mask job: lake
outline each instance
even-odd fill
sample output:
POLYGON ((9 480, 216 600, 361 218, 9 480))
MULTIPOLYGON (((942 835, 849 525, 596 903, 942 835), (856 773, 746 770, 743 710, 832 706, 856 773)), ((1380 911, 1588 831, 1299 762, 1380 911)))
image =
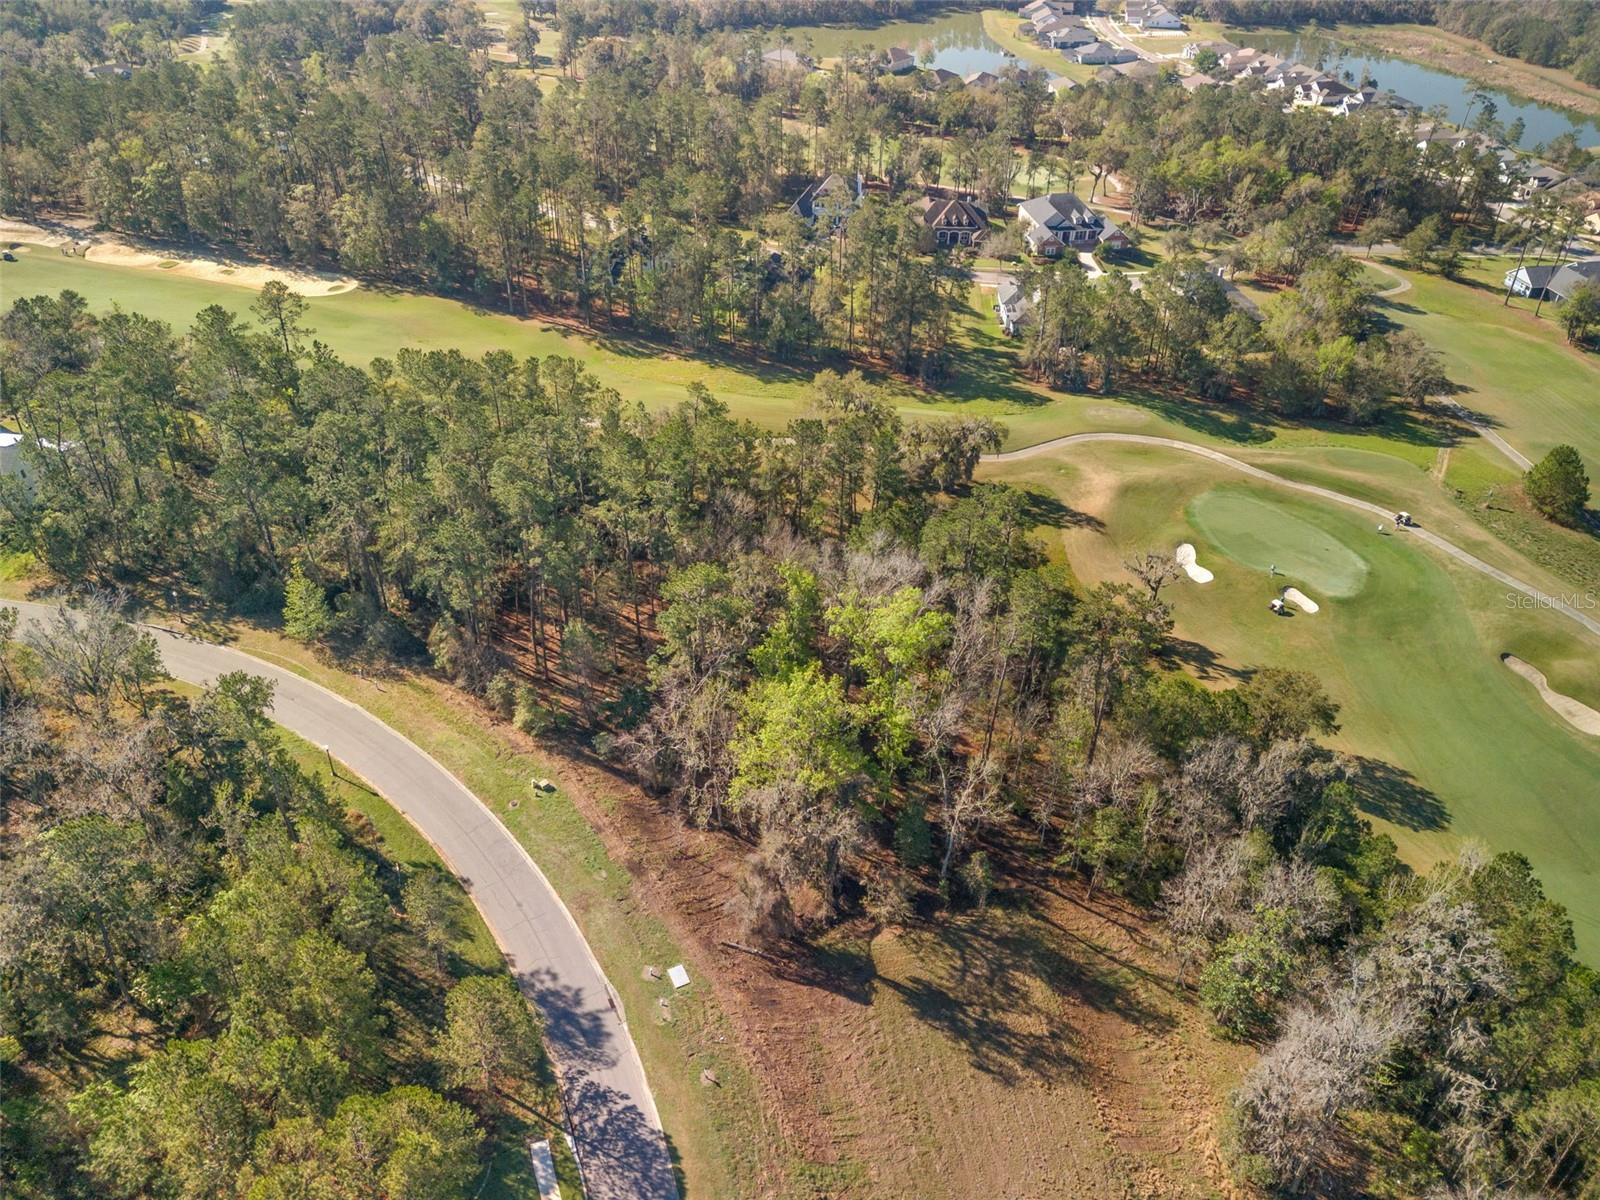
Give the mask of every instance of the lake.
POLYGON ((964 76, 982 70, 996 73, 1015 60, 984 32, 980 12, 970 11, 949 11, 917 21, 888 22, 874 25, 825 25, 792 27, 796 47, 822 58, 839 56, 847 47, 880 50, 899 45, 913 51, 920 67, 945 69, 964 76))
MULTIPOLYGON (((1276 32, 1231 30, 1226 34, 1231 41, 1295 59, 1342 77, 1347 71, 1358 81, 1367 73, 1382 87, 1390 89, 1426 108, 1442 105, 1451 121, 1462 123, 1477 110, 1470 97, 1481 86, 1469 79, 1361 47, 1320 32, 1276 32)), ((1481 88, 1495 103, 1497 119, 1507 126, 1520 117, 1525 127, 1520 146, 1529 149, 1572 131, 1582 146, 1600 143, 1600 122, 1567 110, 1546 106, 1489 88, 1481 88)))

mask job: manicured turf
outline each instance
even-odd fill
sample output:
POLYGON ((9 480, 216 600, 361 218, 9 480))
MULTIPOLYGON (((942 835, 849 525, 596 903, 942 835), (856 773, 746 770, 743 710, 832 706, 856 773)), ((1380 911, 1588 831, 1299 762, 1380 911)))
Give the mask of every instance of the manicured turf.
POLYGON ((1335 746, 1367 763, 1366 809, 1397 841, 1409 861, 1425 867, 1471 837, 1530 856, 1552 896, 1572 910, 1581 946, 1592 961, 1600 956, 1600 740, 1577 734, 1499 662, 1500 653, 1511 652, 1545 670, 1554 689, 1600 706, 1600 645, 1555 615, 1520 607, 1491 582, 1454 565, 1402 535, 1379 536, 1365 518, 1258 483, 1182 454, 1150 448, 1098 445, 983 472, 1049 494, 1066 506, 1047 536, 1082 580, 1127 579, 1123 561, 1141 551, 1191 542, 1217 579, 1204 587, 1182 580, 1171 589, 1184 663, 1218 685, 1265 665, 1313 671, 1343 708, 1335 746), (1366 585, 1349 598, 1311 593, 1323 602, 1319 614, 1272 617, 1267 603, 1288 580, 1269 576, 1260 554, 1287 556, 1284 548, 1240 544, 1268 521, 1273 529, 1307 529, 1366 564, 1366 585), (1208 525, 1219 511, 1233 514, 1216 538, 1208 525))
POLYGON ((1265 569, 1284 578, 1285 583, 1301 584, 1314 596, 1350 597, 1360 592, 1368 573, 1367 561, 1325 529, 1286 512, 1280 505, 1239 490, 1218 488, 1202 493, 1188 506, 1189 522, 1227 557, 1258 572, 1265 569))
POLYGON ((1488 418, 1511 444, 1535 461, 1560 442, 1576 446, 1594 475, 1600 475, 1600 355, 1567 346, 1552 305, 1546 303, 1537 317, 1534 302, 1514 298, 1507 306, 1497 284, 1507 262, 1499 259, 1480 270, 1468 269, 1469 282, 1455 282, 1413 271, 1401 271, 1413 284, 1412 290, 1380 303, 1380 310, 1403 327, 1415 330, 1442 354, 1450 379, 1464 390, 1455 397, 1463 406, 1488 418))

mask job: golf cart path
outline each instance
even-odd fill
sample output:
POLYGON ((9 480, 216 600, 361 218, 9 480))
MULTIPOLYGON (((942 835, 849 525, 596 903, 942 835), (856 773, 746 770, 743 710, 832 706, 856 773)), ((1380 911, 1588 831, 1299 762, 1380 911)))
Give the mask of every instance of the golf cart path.
MULTIPOLYGON (((346 763, 418 829, 462 882, 493 934, 522 990, 539 1006, 545 1018, 547 1046, 558 1069, 589 1200, 676 1200, 678 1193, 667 1144, 638 1053, 603 972, 569 911, 526 851, 478 797, 430 755, 360 706, 282 667, 247 654, 156 625, 147 625, 172 676, 203 686, 225 673, 244 671, 273 683, 273 720, 346 763)), ((45 622, 56 609, 52 605, 8 600, 3 604, 19 608, 23 622, 45 622)))
MULTIPOLYGON (((1392 521, 1394 512, 1379 505, 1320 486, 1296 481, 1272 473, 1211 448, 1176 439, 1131 433, 1095 432, 1063 436, 1011 451, 983 456, 983 462, 1006 463, 1035 457, 1072 445, 1096 442, 1115 442, 1163 447, 1197 455, 1257 479, 1358 510, 1386 521, 1392 521)), ((1431 531, 1415 527, 1405 530, 1405 535, 1426 543, 1466 566, 1532 599, 1537 606, 1559 612, 1600 638, 1600 621, 1560 597, 1550 596, 1532 585, 1496 567, 1431 531)))

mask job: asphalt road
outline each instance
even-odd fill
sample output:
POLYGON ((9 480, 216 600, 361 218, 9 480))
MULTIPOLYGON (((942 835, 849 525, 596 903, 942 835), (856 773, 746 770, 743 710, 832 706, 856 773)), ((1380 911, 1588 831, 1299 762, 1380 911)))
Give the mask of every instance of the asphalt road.
MULTIPOLYGON (((166 667, 177 678, 200 686, 227 672, 245 671, 275 685, 273 716, 277 722, 317 746, 325 746, 402 812, 427 838, 462 881, 494 935, 521 987, 544 1013, 548 1047, 560 1075, 590 1200, 675 1200, 678 1194, 665 1138, 639 1056, 600 967, 567 909, 529 856, 493 814, 469 790, 428 754, 360 707, 287 670, 240 652, 155 626, 146 626, 157 638, 166 667)), ((44 604, 3 601, 20 609, 24 621, 47 619, 52 610, 44 604)))

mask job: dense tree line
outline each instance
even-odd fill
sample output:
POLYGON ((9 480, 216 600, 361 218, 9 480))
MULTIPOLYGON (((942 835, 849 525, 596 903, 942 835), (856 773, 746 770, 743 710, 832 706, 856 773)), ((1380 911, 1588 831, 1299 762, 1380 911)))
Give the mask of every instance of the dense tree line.
POLYGON ((154 642, 122 620, 111 600, 98 595, 81 611, 62 610, 48 626, 19 631, 16 609, 0 609, 0 795, 6 822, 0 845, 0 1067, 4 1080, 0 1185, 11 1197, 343 1198, 464 1196, 482 1170, 483 1121, 500 1088, 537 1078, 543 1055, 533 1013, 505 976, 470 976, 441 998, 448 975, 418 973, 434 946, 449 946, 461 896, 424 871, 401 882, 380 879, 320 784, 297 767, 269 722, 270 686, 243 675, 227 675, 190 700, 164 690, 154 642), (417 1005, 420 991, 439 1019, 435 1045, 419 1054, 395 1039, 393 1009, 417 1005))
MULTIPOLYGON (((703 388, 654 416, 597 386, 574 361, 408 352, 361 372, 305 345, 287 296, 268 291, 255 329, 210 309, 183 338, 133 313, 92 318, 73 297, 22 301, 7 318, 6 394, 27 434, 31 486, 7 491, 11 537, 71 579, 159 579, 283 616, 293 636, 420 653, 528 731, 546 730, 565 693, 593 750, 625 763, 692 822, 726 829, 748 846, 738 908, 750 939, 782 942, 858 912, 888 923, 987 900, 1015 856, 1117 892, 1163 913, 1183 977, 1226 1033, 1270 1045, 1237 1098, 1232 1143, 1241 1171, 1286 1195, 1349 1187, 1375 1147, 1404 1143, 1406 1161, 1370 1167, 1400 1193, 1523 1188, 1582 1196, 1600 1165, 1592 1121, 1600 986, 1574 956, 1570 923, 1516 856, 1472 857, 1419 878, 1360 817, 1361 779, 1315 739, 1337 728, 1338 711, 1312 676, 1264 669, 1230 690, 1207 690, 1176 668, 1164 590, 1176 571, 1166 553, 1129 561, 1129 582, 1080 588, 1044 560, 1032 497, 970 479, 1000 431, 985 422, 907 423, 858 376, 818 375, 807 413, 775 433, 737 421, 703 388)), ((1191 323, 1186 285, 1155 280, 1147 303, 1157 317, 1124 353, 1181 357, 1161 332, 1191 323)), ((1342 320, 1338 288, 1310 288, 1311 324, 1342 320)))
POLYGON ((1584 83, 1600 87, 1600 5, 1591 0, 1528 0, 1511 6, 1480 0, 1434 0, 1434 21, 1440 28, 1484 41, 1498 53, 1539 65, 1569 70, 1584 83))

